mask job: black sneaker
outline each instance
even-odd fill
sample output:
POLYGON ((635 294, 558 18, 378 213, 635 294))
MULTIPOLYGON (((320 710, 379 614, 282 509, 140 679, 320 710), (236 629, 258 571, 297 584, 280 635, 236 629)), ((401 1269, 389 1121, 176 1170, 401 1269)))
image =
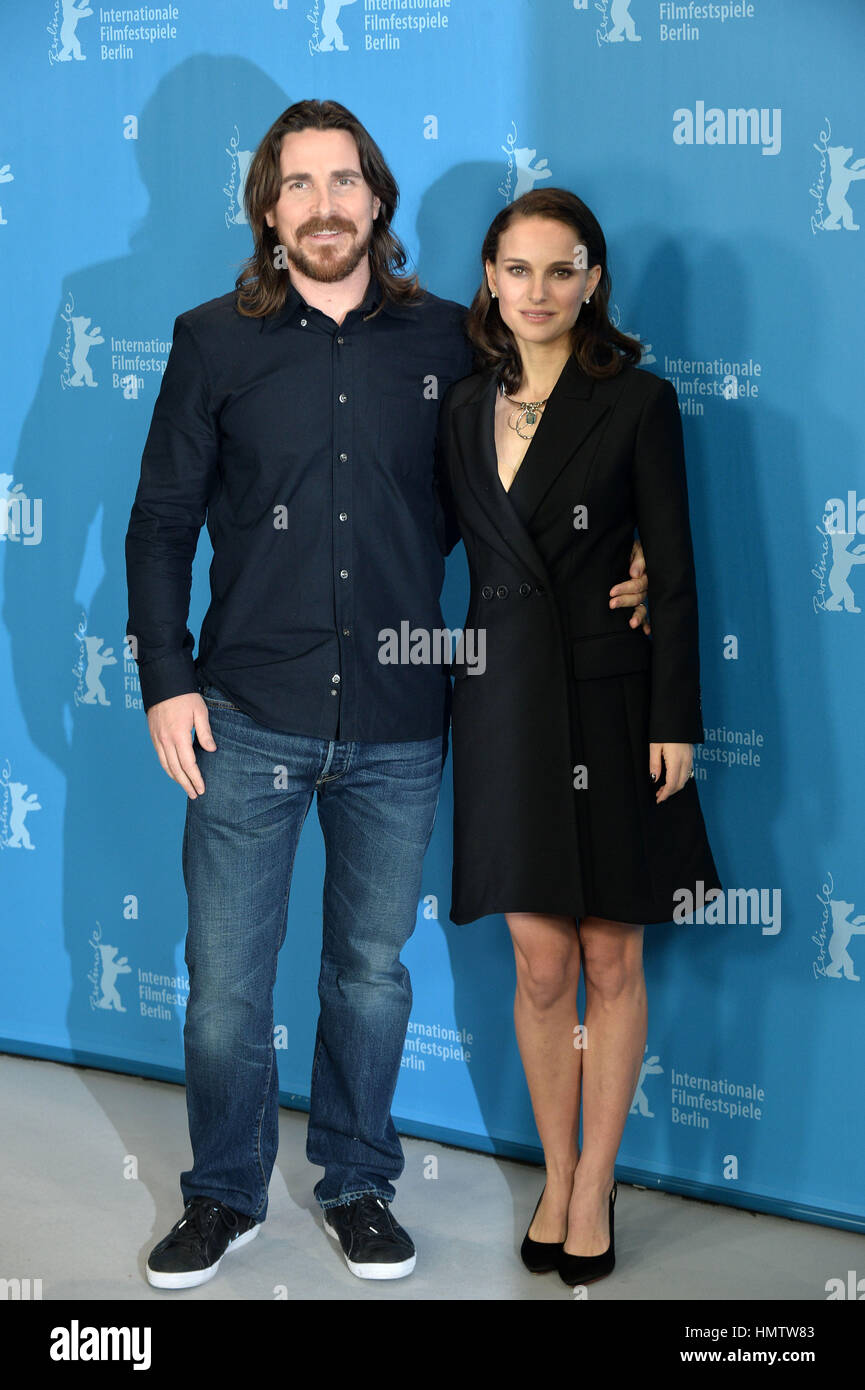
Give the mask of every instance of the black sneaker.
POLYGON ((384 1279, 399 1278, 410 1274, 415 1267, 416 1253, 412 1240, 391 1214, 388 1204, 371 1193, 352 1202, 323 1209, 325 1230, 340 1243, 347 1264, 352 1273, 361 1278, 384 1279))
POLYGON ((158 1288, 177 1289, 193 1287, 206 1282, 214 1276, 227 1249, 245 1245, 257 1235, 261 1225, 251 1217, 235 1211, 219 1201, 203 1196, 194 1196, 184 1203, 184 1215, 151 1252, 146 1267, 147 1282, 158 1288))

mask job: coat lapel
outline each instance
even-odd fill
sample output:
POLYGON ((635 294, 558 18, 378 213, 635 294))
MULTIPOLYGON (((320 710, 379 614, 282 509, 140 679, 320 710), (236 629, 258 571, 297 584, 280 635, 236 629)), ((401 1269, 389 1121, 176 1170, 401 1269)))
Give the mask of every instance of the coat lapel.
POLYGON ((582 371, 573 357, 568 359, 552 392, 510 491, 505 490, 499 478, 495 448, 494 415, 498 377, 493 369, 484 374, 478 392, 454 411, 454 425, 459 441, 465 479, 492 528, 485 538, 501 553, 503 545, 537 576, 549 582, 547 571, 525 523, 532 516, 563 469, 571 464, 574 505, 584 500, 582 494, 593 455, 591 450, 584 450, 582 459, 574 460, 595 426, 611 407, 615 394, 606 389, 612 382, 597 382, 582 371))
POLYGON ((497 375, 492 370, 485 374, 477 393, 467 401, 454 409, 453 426, 457 438, 465 482, 481 511, 479 521, 484 541, 512 564, 515 558, 534 576, 549 585, 550 581, 546 568, 530 536, 522 524, 498 476, 494 431, 494 414, 497 386, 497 375))
POLYGON ((583 450, 581 457, 577 457, 588 437, 611 406, 611 397, 606 384, 587 376, 571 356, 566 363, 544 409, 533 438, 507 497, 513 507, 519 497, 518 509, 525 522, 531 518, 563 470, 570 466, 569 484, 574 504, 584 501, 583 493, 593 455, 591 450, 583 450))

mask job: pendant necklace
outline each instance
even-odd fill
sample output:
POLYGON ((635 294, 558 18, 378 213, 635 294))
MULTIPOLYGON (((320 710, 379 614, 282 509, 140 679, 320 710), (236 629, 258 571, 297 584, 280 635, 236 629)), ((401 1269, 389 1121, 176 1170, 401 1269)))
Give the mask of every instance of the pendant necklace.
POLYGON ((505 393, 504 382, 500 382, 500 391, 502 396, 513 404, 519 407, 515 420, 509 415, 507 422, 508 426, 516 432, 521 439, 530 440, 534 437, 530 434, 524 434, 520 428, 521 421, 528 425, 535 425, 539 414, 549 399, 548 397, 538 401, 524 401, 516 400, 505 393))

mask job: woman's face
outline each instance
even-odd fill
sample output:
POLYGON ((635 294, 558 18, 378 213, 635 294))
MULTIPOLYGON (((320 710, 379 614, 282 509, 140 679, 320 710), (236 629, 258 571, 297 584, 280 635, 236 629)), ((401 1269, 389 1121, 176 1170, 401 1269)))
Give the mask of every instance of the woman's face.
POLYGON ((517 216, 501 235, 495 262, 486 261, 488 287, 497 294, 502 318, 520 342, 549 343, 569 334, 580 313, 585 297, 594 292, 601 275, 600 265, 586 270, 587 251, 572 227, 550 218, 517 216))

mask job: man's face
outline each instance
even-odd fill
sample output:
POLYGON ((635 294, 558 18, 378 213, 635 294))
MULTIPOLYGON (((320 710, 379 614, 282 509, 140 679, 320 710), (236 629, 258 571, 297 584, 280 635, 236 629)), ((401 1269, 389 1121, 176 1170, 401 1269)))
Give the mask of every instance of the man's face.
POLYGON ((284 135, 280 155, 282 181, 278 201, 266 215, 268 225, 275 228, 289 260, 303 274, 316 281, 333 282, 347 278, 366 254, 372 234, 372 227, 381 205, 361 176, 359 154, 353 137, 348 131, 310 129, 284 135))

